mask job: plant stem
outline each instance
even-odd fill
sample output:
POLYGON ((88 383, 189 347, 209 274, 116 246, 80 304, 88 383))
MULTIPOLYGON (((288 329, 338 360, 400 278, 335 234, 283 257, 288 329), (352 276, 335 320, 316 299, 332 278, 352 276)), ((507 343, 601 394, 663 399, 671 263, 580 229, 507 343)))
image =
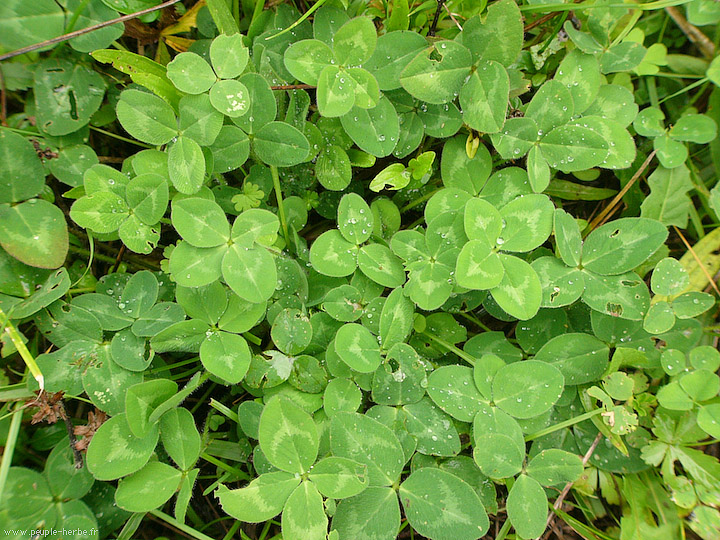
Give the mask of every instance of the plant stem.
POLYGON ((0 328, 7 334, 29 370, 38 383, 41 394, 44 390, 44 377, 35 360, 23 341, 21 336, 2 309, 0 309, 0 328))
POLYGON ((453 353, 470 364, 470 365, 474 367, 476 360, 470 355, 464 351, 453 345, 437 337, 423 331, 423 336, 424 336, 444 348, 448 351, 453 353))
POLYGON ((277 166, 270 166, 276 197, 278 207, 278 211, 280 219, 286 246, 288 248, 290 247, 289 236, 286 215, 284 211, 282 192, 277 166))
POLYGON ((230 409, 213 398, 211 398, 209 405, 219 412, 224 415, 231 420, 237 423, 238 421, 238 415, 230 409))
POLYGON ((159 510, 153 510, 149 513, 183 532, 198 540, 213 540, 213 539, 191 527, 190 527, 159 510))
POLYGON ((526 436, 524 441, 528 442, 549 434, 584 421, 596 416, 602 412, 602 409, 597 409, 559 423, 549 427, 526 436))
POLYGON ((4 489, 11 464, 22 418, 22 406, 16 405, 9 428, 0 466, 0 503, 3 503, 4 489))
POLYGON ((507 534, 508 533, 511 526, 510 520, 506 518, 505 523, 504 521, 503 525, 495 538, 495 540, 503 540, 506 538, 507 534))

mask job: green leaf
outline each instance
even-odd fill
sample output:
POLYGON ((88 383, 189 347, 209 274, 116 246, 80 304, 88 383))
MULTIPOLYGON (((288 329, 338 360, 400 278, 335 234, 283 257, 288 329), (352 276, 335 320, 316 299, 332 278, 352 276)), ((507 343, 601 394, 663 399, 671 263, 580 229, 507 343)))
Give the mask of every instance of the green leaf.
POLYGON ((554 257, 540 257, 532 262, 531 265, 538 275, 543 289, 542 307, 557 307, 569 305, 578 300, 585 290, 584 274, 576 268, 567 266, 561 261, 554 257))
POLYGON ((400 486, 398 494, 405 510, 406 517, 414 529, 419 533, 435 540, 474 540, 484 535, 489 530, 489 520, 478 495, 467 483, 451 473, 431 467, 426 467, 414 471, 400 486))
POLYGON ((321 185, 327 189, 335 191, 343 191, 349 184, 352 177, 352 167, 346 151, 336 145, 330 145, 320 152, 315 168, 315 173, 321 185))
POLYGON ((710 404, 701 406, 698 412, 697 421, 698 426, 713 438, 718 438, 720 435, 720 404, 710 404))
POLYGON ((271 334, 273 341, 278 349, 288 355, 296 355, 302 352, 310 343, 312 339, 313 331, 308 317, 302 313, 299 309, 291 308, 286 308, 277 315, 272 323, 271 334))
POLYGON ((566 385, 575 385, 588 383, 599 379, 604 372, 608 364, 609 354, 609 349, 607 345, 592 335, 577 333, 569 333, 554 337, 542 346, 535 356, 535 360, 548 363, 559 369, 564 377, 566 385))
POLYGON ((468 367, 454 365, 456 366, 443 366, 432 372, 428 378, 427 392, 429 397, 446 413, 463 422, 471 422, 485 400, 475 386, 472 369, 468 367))
POLYGON ((173 202, 171 218, 173 225, 182 238, 193 246, 200 248, 207 248, 219 246, 226 243, 230 237, 230 226, 226 218, 225 213, 219 205, 213 201, 197 197, 188 197, 173 202))
POLYGON ((219 246, 215 248, 196 248, 184 241, 180 241, 170 255, 169 271, 179 286, 196 287, 206 285, 218 279, 222 274, 222 260, 227 251, 226 246, 219 246))
POLYGON ((31 296, 13 307, 12 318, 18 319, 26 317, 35 313, 65 295, 70 287, 70 279, 66 268, 60 268, 49 275, 40 288, 35 290, 31 296))
POLYGON ((93 195, 99 192, 110 192, 123 198, 126 198, 127 184, 130 182, 128 176, 113 168, 106 165, 97 164, 90 168, 84 173, 83 180, 86 195, 93 195))
POLYGON ((171 62, 167 64, 167 76, 173 83, 178 90, 190 94, 200 94, 209 90, 216 80, 215 74, 210 66, 202 57, 195 53, 191 52, 182 52, 175 57, 171 62))
POLYGON ((634 272, 613 276, 602 276, 584 270, 586 289, 581 299, 594 310, 613 316, 633 320, 640 320, 644 318, 650 303, 650 296, 647 286, 634 272))
POLYGON ((383 306, 380 317, 380 329, 379 336, 381 340, 382 347, 386 350, 390 350, 396 344, 402 343, 410 334, 412 326, 414 310, 414 306, 410 300, 404 295, 401 288, 397 287, 388 296, 383 306))
POLYGON ((502 231, 502 236, 497 238, 496 242, 499 248, 505 251, 518 252, 528 252, 538 247, 545 242, 552 232, 554 210, 554 206, 547 196, 540 194, 531 194, 518 197, 500 209, 500 213, 504 227, 502 231))
POLYGON ((633 126, 638 134, 647 137, 657 137, 665 134, 664 121, 665 115, 659 108, 653 107, 648 107, 639 112, 633 122, 633 126))
POLYGON ((542 451, 533 457, 528 464, 527 469, 527 474, 541 485, 548 486, 563 485, 569 482, 575 482, 581 475, 583 471, 583 465, 582 461, 578 455, 559 449, 548 449, 542 451))
POLYGON ((354 496, 363 491, 368 486, 367 466, 346 458, 332 456, 319 460, 314 466, 308 477, 317 488, 326 498, 342 499, 354 496))
POLYGON ((481 142, 473 158, 469 158, 466 151, 465 137, 457 136, 444 143, 441 160, 441 174, 444 185, 449 188, 459 188, 473 195, 478 194, 489 177, 492 170, 492 162, 489 151, 481 142))
POLYGON ((89 123, 92 115, 100 108, 107 85, 101 75, 80 63, 74 63, 68 60, 45 59, 35 68, 34 83, 36 125, 48 134, 56 136, 66 135, 76 131, 89 123))
POLYGON ((668 257, 659 261, 654 268, 651 279, 651 287, 653 292, 658 295, 669 296, 679 294, 689 286, 690 282, 687 272, 681 264, 675 259, 668 257))
POLYGON ((573 217, 562 209, 556 209, 554 212, 554 233, 556 241, 556 249, 562 260, 569 266, 577 266, 580 262, 582 246, 582 240, 579 227, 577 223, 573 217))
POLYGON ((167 77, 166 72, 166 67, 144 56, 126 51, 105 49, 101 49, 91 53, 92 57, 101 63, 112 63, 113 67, 125 74, 129 75, 134 82, 146 88, 173 106, 177 106, 182 95, 167 77))
POLYGON ((237 295, 246 300, 253 303, 259 303, 268 300, 274 292, 277 284, 277 270, 273 257, 266 249, 258 247, 251 248, 243 247, 237 244, 232 244, 228 249, 222 260, 222 275, 226 282, 237 295))
POLYGON ((330 424, 330 443, 333 455, 352 460, 367 467, 368 482, 370 486, 389 486, 398 480, 404 464, 403 452, 399 441, 391 429, 368 416, 349 412, 339 412, 332 417, 330 424))
POLYGON ((147 225, 153 225, 159 222, 165 213, 168 204, 169 194, 168 184, 166 180, 158 174, 152 173, 147 173, 136 176, 128 184, 126 190, 126 201, 136 217, 147 225))
MULTIPOLYGON (((530 117, 514 117, 506 120, 503 130, 500 132, 491 134, 491 139, 495 148, 504 159, 520 159, 533 147, 541 134, 536 122, 530 117)), ((545 154, 543 154, 546 159, 549 157, 545 154)))
POLYGON ((154 450, 157 443, 159 433, 156 427, 151 428, 145 437, 135 437, 130 430, 126 421, 125 414, 120 414, 114 416, 101 425, 91 440, 87 450, 86 458, 87 467, 97 480, 114 480, 140 470, 148 461, 154 450))
POLYGON ((463 120, 472 128, 480 132, 489 133, 498 132, 504 124, 508 105, 509 81, 505 68, 497 62, 491 61, 485 61, 473 72, 470 78, 463 86, 460 93, 460 104, 463 110, 463 120))
POLYGON ((232 122, 248 134, 254 134, 264 125, 275 120, 277 112, 277 103, 268 83, 266 79, 257 73, 247 73, 239 78, 239 82, 243 84, 247 89, 249 96, 249 107, 246 114, 239 117, 231 118, 232 122))
POLYGON ((228 332, 219 331, 210 333, 200 347, 200 359, 204 367, 212 374, 231 384, 237 384, 244 378, 249 368, 251 360, 251 352, 244 338, 228 332))
POLYGON ((419 308, 428 311, 435 310, 445 303, 449 297, 453 289, 452 280, 452 269, 446 265, 435 262, 427 262, 414 268, 410 273, 405 289, 409 294, 410 298, 417 304, 419 308))
POLYGON ((465 203, 464 212, 464 229, 468 238, 472 240, 479 240, 489 247, 495 246, 497 238, 500 236, 503 228, 503 221, 501 213, 491 204, 484 199, 476 198, 472 198, 465 203))
POLYGON ((473 448, 473 459, 482 472, 492 478, 508 478, 520 472, 525 455, 524 448, 520 448, 510 436, 500 433, 484 433, 475 435, 475 444, 473 448))
POLYGON ((471 240, 466 243, 458 256, 455 271, 455 279, 461 287, 474 290, 484 290, 496 287, 500 284, 504 276, 505 270, 499 255, 493 251, 484 240, 471 240))
POLYGON ((98 233, 110 233, 116 231, 121 224, 128 216, 128 208, 126 202, 119 196, 111 192, 98 192, 93 195, 80 198, 71 206, 70 216, 77 224, 84 228, 90 229, 98 233))
POLYGON ((179 486, 182 474, 179 470, 160 462, 152 461, 138 471, 120 481, 115 496, 115 501, 120 508, 132 512, 148 512, 160 507, 171 498, 179 486))
POLYGON ((352 538, 360 540, 393 540, 397 537, 400 526, 400 510, 397 496, 395 490, 389 487, 375 487, 371 486, 358 495, 340 502, 333 517, 331 529, 338 532, 342 538, 352 538))
POLYGON ((177 393, 178 387, 176 383, 168 379, 155 379, 136 384, 127 389, 125 400, 126 421, 131 432, 137 437, 146 437, 151 431, 155 423, 148 420, 157 407, 177 393))
POLYGON ((423 387, 426 383, 425 370, 417 353, 412 347, 404 343, 398 343, 391 348, 387 355, 387 360, 373 375, 372 394, 374 402, 389 405, 398 405, 420 401, 425 392, 423 387))
POLYGON ((362 246, 358 252, 357 259, 359 270, 374 282, 386 287, 394 288, 402 286, 405 282, 406 276, 401 260, 392 253, 391 250, 383 245, 373 243, 362 246))
POLYGON ((326 540, 328 520, 324 510, 322 497, 313 483, 309 481, 303 481, 292 493, 285 504, 281 521, 283 536, 289 538, 301 538, 309 540, 326 540))
POLYGON ((373 108, 377 105, 380 97, 379 87, 376 78, 366 70, 361 68, 347 68, 345 71, 346 75, 354 81, 354 105, 360 108, 368 109, 373 108))
POLYGON ((357 145, 361 149, 377 157, 384 157, 391 154, 397 143, 399 135, 399 119, 394 107, 387 97, 383 96, 379 101, 377 106, 371 109, 363 109, 355 106, 346 114, 341 117, 342 126, 346 132, 357 145))
POLYGON ((234 126, 224 125, 210 148, 213 157, 214 165, 213 171, 220 174, 232 171, 242 166, 246 161, 249 155, 250 146, 249 139, 245 133, 240 129, 234 126))
POLYGON ((451 421, 451 417, 438 408, 427 396, 417 403, 405 404, 402 408, 407 418, 406 427, 409 432, 417 441, 417 450, 420 454, 439 456, 454 456, 460 452, 460 441, 457 430, 451 421))
POLYGON ((597 96, 602 82, 602 77, 600 73, 597 57, 590 54, 586 54, 576 49, 568 53, 558 67, 554 80, 564 84, 570 92, 574 106, 574 114, 581 114, 593 103, 597 96))
POLYGON ((695 317, 703 313, 716 304, 714 298, 709 294, 696 291, 690 291, 675 298, 672 303, 672 307, 675 314, 679 319, 686 319, 695 317))
POLYGON ((264 407, 260 420, 259 429, 259 443, 267 459, 276 467, 287 472, 304 474, 313 464, 317 456, 319 440, 316 426, 310 415, 293 402, 281 396, 277 396, 269 400, 264 407))
POLYGON ((0 46, 9 51, 15 50, 59 36, 63 33, 65 24, 65 15, 59 5, 52 0, 41 0, 30 5, 22 0, 10 0, 0 5, 0 46))
POLYGON ((682 228, 687 227, 688 215, 692 208, 692 202, 687 193, 695 187, 690 178, 690 170, 682 164, 669 170, 661 166, 656 168, 647 180, 650 190, 650 194, 646 196, 641 205, 641 217, 655 219, 667 226, 672 225, 682 228))
POLYGON ((422 101, 435 104, 442 104, 452 101, 460 91, 465 79, 469 73, 472 62, 472 57, 470 51, 462 45, 453 41, 440 41, 420 52, 401 72, 400 81, 404 89, 408 91, 412 96, 422 101))
POLYGON ((348 242, 353 242, 358 245, 363 243, 369 239, 372 233, 374 224, 374 218, 370 208, 363 198, 354 193, 350 193, 343 196, 338 206, 338 214, 337 221, 339 231, 348 242))
POLYGON ((548 511, 547 496, 538 482, 529 476, 522 474, 516 480, 508 495, 507 502, 508 517, 519 536, 523 538, 535 538, 541 535, 545 529, 548 511))
POLYGON ((511 315, 522 320, 530 319, 536 314, 540 306, 542 298, 542 289, 538 276, 529 264, 519 258, 504 254, 500 254, 500 259, 505 271, 502 279, 499 285, 489 291, 492 296, 501 308, 511 315))
POLYGON ((381 363, 380 348, 377 340, 366 327, 355 323, 349 323, 342 326, 338 331, 335 340, 335 348, 337 353, 346 364, 356 371, 363 373, 371 373, 375 371, 381 363))
POLYGON ((584 115, 605 116, 612 119, 624 127, 630 125, 636 117, 638 112, 638 107, 634 100, 634 97, 631 91, 624 87, 616 84, 602 84, 599 89, 598 94, 595 100, 585 112, 584 115))
POLYGON ((205 159, 201 147, 194 140, 184 136, 180 136, 177 140, 170 148, 168 155, 168 169, 170 179, 173 185, 179 192, 187 195, 191 195, 199 191, 202 186, 205 179, 206 167, 205 159))
POLYGON ((132 89, 124 91, 121 95, 116 108, 117 117, 124 129, 132 136, 140 141, 155 145, 165 144, 178 135, 177 121, 172 107, 160 98, 149 93, 132 89))
POLYGON ((206 3, 215 25, 221 33, 231 35, 239 32, 236 21, 232 14, 228 5, 224 0, 207 0, 206 3))
POLYGON ((63 265, 69 248, 68 231, 63 212, 56 206, 42 199, 31 199, 20 204, 13 206, 0 206, 0 245, 10 255, 30 266, 41 268, 56 268, 63 265))
POLYGON ((657 154, 658 159, 663 167, 669 169, 681 166, 688 159, 688 149, 685 145, 671 138, 667 135, 662 135, 654 139, 653 146, 657 154))
POLYGON ((515 0, 502 0, 493 4, 489 7, 484 21, 478 16, 472 17, 463 26, 462 43, 471 50, 473 56, 486 60, 494 60, 507 67, 514 63, 521 51, 523 43, 524 33, 521 14, 515 0))
POLYGON ((543 192, 550 185, 551 175, 549 166, 538 146, 534 146, 528 151, 527 162, 527 167, 529 180, 534 192, 539 193, 543 192))
POLYGON ((249 93, 247 88, 239 81, 232 79, 217 81, 212 87, 209 94, 210 101, 212 105, 216 110, 225 115, 231 117, 239 117, 245 115, 248 111, 250 107, 249 93))
POLYGON ((332 229, 321 234, 313 243, 310 249, 310 261, 314 269, 323 275, 335 277, 343 277, 349 275, 354 272, 357 267, 357 249, 355 245, 346 241, 338 230, 332 229))
POLYGON ((533 119, 536 123, 538 127, 538 137, 541 137, 557 127, 564 125, 572 118, 574 110, 573 98, 570 92, 564 84, 557 80, 550 80, 543 84, 533 97, 527 107, 526 116, 533 119))
POLYGON ((351 110, 355 101, 356 81, 344 70, 334 65, 327 65, 320 73, 317 84, 317 97, 318 109, 323 116, 328 117, 338 117, 346 114, 351 110))
POLYGON ((161 440, 168 455, 177 463, 181 470, 186 471, 192 467, 200 456, 201 448, 201 438, 192 415, 186 408, 178 407, 167 411, 160 419, 161 440))
POLYGON ((556 128, 542 138, 539 144, 541 150, 551 167, 567 172, 579 171, 592 168, 604 162, 608 155, 609 144, 604 138, 593 130, 579 125, 568 124, 556 128))
POLYGON ((549 364, 534 360, 507 364, 499 369, 494 378, 492 387, 494 403, 501 409, 515 418, 531 418, 539 415, 551 408, 560 397, 564 386, 564 378, 560 370, 549 364))
POLYGON ((427 47, 427 41, 422 35, 411 31, 403 30, 399 31, 391 31, 378 37, 375 51, 368 61, 362 65, 373 74, 377 81, 381 90, 386 91, 401 88, 400 76, 401 72, 411 60, 417 56, 419 52, 427 47))
POLYGON ((146 313, 155 303, 157 299, 159 290, 159 285, 157 279, 153 273, 147 270, 143 270, 135 273, 131 276, 124 288, 119 300, 118 307, 131 317, 137 318, 146 313))
POLYGON ((612 169, 622 169, 630 167, 634 161, 636 156, 636 150, 634 140, 627 130, 620 124, 602 114, 601 116, 585 116, 581 119, 574 122, 574 125, 592 129, 597 134, 604 138, 608 145, 608 153, 604 161, 600 163, 600 167, 612 169))
POLYGON ((248 63, 249 57, 249 51, 243 42, 243 37, 237 33, 232 35, 222 34, 216 37, 212 42, 210 46, 209 53, 213 68, 218 77, 225 79, 232 79, 241 75, 248 63))
POLYGON ((717 125, 713 119, 708 116, 701 114, 690 114, 682 116, 670 130, 668 135, 674 140, 686 142, 691 142, 699 144, 705 144, 709 143, 715 139, 717 135, 717 125))
POLYGON ((234 221, 231 234, 232 241, 236 244, 245 247, 252 247, 256 242, 265 245, 270 245, 274 242, 280 226, 279 220, 277 216, 268 210, 256 208, 252 208, 244 211, 234 221))
POLYGON ((6 129, 0 129, 0 203, 13 203, 34 197, 43 191, 45 183, 45 173, 40 160, 31 143, 21 136, 6 129))
POLYGON ((347 22, 337 30, 333 39, 333 50, 335 58, 340 65, 347 66, 361 65, 370 58, 375 50, 377 39, 377 32, 371 19, 367 17, 357 17, 347 22))
POLYGON ((329 46, 317 39, 310 39, 294 43, 285 51, 284 58, 284 65, 292 75, 303 83, 317 86, 319 77, 324 68, 334 63, 333 53, 329 46))
POLYGON ((289 167, 303 162, 306 158, 310 149, 309 142, 301 132, 292 126, 283 122, 271 122, 261 127, 257 132, 253 141, 253 147, 259 158, 268 165, 282 167, 289 167))
POLYGON ((218 498, 223 509, 226 513, 239 520, 250 523, 259 523, 269 520, 281 512, 288 498, 300 483, 300 478, 292 473, 279 471, 262 474, 250 482, 245 488, 230 490, 222 484, 215 493, 218 498))
POLYGON ((637 267, 650 257, 667 239, 668 231, 662 223, 653 219, 643 218, 621 218, 601 226, 590 233, 585 240, 583 248, 582 264, 584 268, 596 273, 605 275, 622 274, 637 267))
POLYGON ((356 384, 350 380, 342 377, 338 377, 329 381, 323 394, 323 409, 327 416, 331 418, 339 412, 356 412, 360 405, 362 400, 362 394, 356 384))

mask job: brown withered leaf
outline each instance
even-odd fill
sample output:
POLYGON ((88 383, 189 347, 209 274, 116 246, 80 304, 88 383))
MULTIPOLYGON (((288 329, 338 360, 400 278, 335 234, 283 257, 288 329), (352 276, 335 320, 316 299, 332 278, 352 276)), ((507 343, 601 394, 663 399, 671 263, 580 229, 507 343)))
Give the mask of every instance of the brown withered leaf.
POLYGON ((26 401, 27 407, 37 407, 38 411, 33 415, 31 423, 34 424, 44 421, 53 424, 60 419, 65 419, 65 413, 61 399, 65 393, 61 391, 56 393, 49 393, 43 392, 37 395, 34 399, 26 401))
POLYGON ((92 438, 101 425, 107 420, 107 414, 95 408, 95 412, 89 412, 88 417, 88 424, 83 426, 76 426, 73 431, 76 436, 83 437, 83 439, 76 442, 74 447, 79 451, 86 451, 89 444, 92 438))

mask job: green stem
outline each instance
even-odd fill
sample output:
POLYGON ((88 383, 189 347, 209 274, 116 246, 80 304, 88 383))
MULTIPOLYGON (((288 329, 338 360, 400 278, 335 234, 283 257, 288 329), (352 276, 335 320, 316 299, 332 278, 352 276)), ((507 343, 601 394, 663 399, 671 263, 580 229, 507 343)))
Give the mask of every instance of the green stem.
POLYGON ((223 540, 231 540, 240 527, 242 522, 238 521, 235 521, 228 531, 226 535, 223 538, 223 540))
POLYGON ((270 166, 274 186, 280 219, 286 246, 289 250, 290 246, 288 228, 286 216, 284 210, 282 192, 277 166, 270 166))
POLYGON ((267 40, 273 39, 290 31, 305 20, 315 11, 321 7, 327 0, 318 0, 315 4, 296 21, 288 27, 274 35, 264 38, 267 40))
POLYGON ((549 434, 582 422, 596 416, 602 412, 602 409, 598 409, 591 411, 575 417, 546 428, 526 436, 524 441, 528 442, 549 434))
POLYGON ((26 346, 20 334, 15 327, 10 321, 8 316, 0 308, 0 328, 7 334, 29 370, 38 383, 41 394, 44 389, 44 378, 42 373, 34 358, 26 346))
POLYGON ((470 355, 464 351, 458 348, 452 344, 447 342, 428 333, 423 332, 423 336, 424 336, 444 348, 448 351, 453 353, 470 364, 470 365, 474 367, 476 360, 470 355))
POLYGON ((487 332, 491 332, 492 330, 484 324, 476 317, 469 314, 465 312, 460 312, 460 315, 472 322, 476 325, 481 328, 485 331, 487 332))
POLYGON ((238 415, 230 409, 213 398, 211 398, 210 402, 210 406, 231 420, 237 423, 238 421, 238 415))
POLYGON ((11 464, 22 418, 22 408, 18 403, 14 411, 8 432, 1 463, 0 464, 0 503, 3 502, 4 489, 11 464))
POLYGON ((436 193, 443 188, 437 188, 414 200, 409 203, 399 210, 402 214, 409 210, 419 205, 428 200, 436 193))
POLYGON ((121 136, 94 126, 90 125, 90 129, 97 132, 124 142, 145 148, 150 149, 156 148, 155 147, 132 139, 121 136))
POLYGON ((229 472, 235 475, 241 479, 247 479, 249 478, 247 474, 241 470, 231 466, 212 456, 204 452, 201 454, 201 458, 215 465, 221 469, 225 471, 229 472))
POLYGON ((496 534, 495 540, 504 540, 506 537, 508 533, 511 526, 510 520, 506 519, 497 535, 496 534))
POLYGON ((212 538, 202 533, 191 527, 190 527, 159 510, 153 510, 149 513, 162 520, 185 533, 198 540, 213 540, 212 538))

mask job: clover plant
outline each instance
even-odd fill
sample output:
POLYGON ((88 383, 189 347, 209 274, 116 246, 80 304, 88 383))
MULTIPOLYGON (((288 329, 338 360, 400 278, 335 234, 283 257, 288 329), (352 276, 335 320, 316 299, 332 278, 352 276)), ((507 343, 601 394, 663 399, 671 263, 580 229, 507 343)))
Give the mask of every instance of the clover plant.
POLYGON ((165 524, 193 537, 378 540, 409 537, 461 540, 541 537, 555 518, 584 538, 629 539, 701 537, 715 540, 720 529, 720 465, 715 451, 720 434, 720 359, 713 321, 720 259, 717 122, 720 118, 720 79, 715 49, 720 12, 712 1, 624 3, 603 0, 551 5, 530 1, 444 2, 321 0, 313 5, 248 0, 185 2, 144 14, 125 26, 102 24, 161 4, 157 0, 5 1, 0 8, 0 47, 3 105, 0 133, 0 318, 2 341, 0 520, 12 538, 27 530, 78 529, 79 539, 169 534, 165 524), (102 28, 18 56, 11 52, 98 23, 102 28), (50 425, 22 426, 25 409, 50 425), (694 58, 683 31, 709 55, 694 58))

